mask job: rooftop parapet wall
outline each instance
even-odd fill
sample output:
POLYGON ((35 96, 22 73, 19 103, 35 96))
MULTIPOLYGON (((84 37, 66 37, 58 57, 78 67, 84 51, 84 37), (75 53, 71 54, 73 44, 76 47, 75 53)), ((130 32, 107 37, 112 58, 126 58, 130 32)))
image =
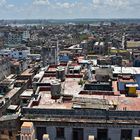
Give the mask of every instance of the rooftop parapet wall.
POLYGON ((114 95, 114 91, 106 91, 96 90, 92 91, 91 89, 91 91, 87 90, 84 90, 82 91, 78 94, 85 95, 110 95, 110 96, 114 95))
POLYGON ((32 100, 29 104, 28 107, 38 106, 40 101, 41 97, 42 96, 38 95, 37 99, 32 100))
POLYGON ((40 119, 42 116, 51 117, 61 117, 59 118, 63 117, 76 118, 99 118, 119 120, 121 119, 122 120, 140 120, 140 111, 114 111, 100 110, 84 109, 73 109, 69 110, 61 109, 60 110, 56 109, 46 109, 30 108, 24 108, 22 109, 22 113, 24 116, 28 116, 29 114, 34 116, 34 117, 38 116, 36 117, 40 116, 40 119))
POLYGON ((66 75, 66 78, 83 78, 83 75, 74 75, 70 74, 72 75, 66 75))

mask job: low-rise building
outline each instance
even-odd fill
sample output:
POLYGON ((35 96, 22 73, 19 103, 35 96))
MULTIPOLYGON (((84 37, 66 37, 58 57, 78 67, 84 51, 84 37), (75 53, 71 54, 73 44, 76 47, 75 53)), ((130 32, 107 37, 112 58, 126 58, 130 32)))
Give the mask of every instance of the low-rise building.
POLYGON ((22 46, 18 48, 4 49, 1 50, 0 53, 2 56, 6 56, 10 58, 21 60, 22 59, 27 59, 27 57, 30 53, 30 49, 26 47, 22 47, 22 46))
POLYGON ((94 54, 104 54, 105 50, 105 47, 104 42, 96 42, 93 47, 93 50, 94 54))
POLYGON ((11 65, 9 64, 11 64, 9 59, 5 57, 1 57, 0 60, 0 81, 4 79, 11 74, 11 65))
POLYGON ((122 72, 120 66, 118 71, 114 69, 106 69, 97 73, 89 73, 93 80, 83 80, 84 70, 92 64, 88 64, 83 68, 81 63, 76 65, 76 62, 71 62, 70 65, 63 65, 63 69, 67 70, 71 70, 71 67, 74 63, 74 66, 81 66, 78 73, 74 72, 65 73, 65 79, 61 81, 61 77, 64 77, 63 73, 59 73, 59 79, 58 77, 57 70, 58 70, 57 66, 51 66, 44 70, 44 74, 40 76, 36 76, 34 92, 30 101, 27 105, 22 107, 22 115, 21 122, 31 122, 34 124, 35 136, 38 140, 42 140, 44 135, 44 134, 48 134, 51 140, 59 139, 74 140, 88 140, 91 135, 95 137, 93 138, 99 140, 106 139, 119 140, 126 139, 130 139, 130 140, 139 135, 140 126, 139 123, 140 118, 138 117, 140 108, 138 104, 140 103, 139 96, 139 90, 137 90, 138 96, 131 96, 134 92, 133 93, 130 91, 135 91, 131 84, 130 85, 126 85, 128 93, 132 93, 125 95, 121 93, 117 86, 119 81, 115 80, 108 80, 114 77, 114 73, 120 73, 124 74, 129 73, 133 73, 134 67, 129 71, 122 67, 122 72), (96 75, 100 74, 102 76, 103 74, 107 75, 107 79, 102 77, 103 80, 99 80, 95 79, 96 75), (137 121, 134 120, 137 119, 137 121))
POLYGON ((21 127, 21 133, 20 140, 35 140, 35 132, 34 127, 32 122, 24 122, 21 127))

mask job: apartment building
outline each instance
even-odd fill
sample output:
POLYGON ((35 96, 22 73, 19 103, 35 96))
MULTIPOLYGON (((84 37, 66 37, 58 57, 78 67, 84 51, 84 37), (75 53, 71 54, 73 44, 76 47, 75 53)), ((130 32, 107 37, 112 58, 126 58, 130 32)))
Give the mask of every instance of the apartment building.
MULTIPOLYGON (((44 134, 48 134, 50 139, 51 140, 61 139, 64 140, 88 140, 90 136, 94 136, 94 140, 134 140, 135 138, 140 136, 139 113, 140 108, 139 108, 139 90, 136 89, 138 85, 137 83, 125 83, 124 88, 125 93, 122 93, 120 89, 118 89, 117 85, 119 81, 115 80, 105 80, 97 81, 96 77, 96 73, 93 73, 91 69, 86 72, 86 67, 80 68, 78 72, 75 69, 71 74, 70 70, 72 66, 77 67, 81 65, 74 61, 66 65, 63 65, 63 69, 67 71, 64 74, 63 72, 58 74, 58 66, 56 65, 51 66, 44 70, 44 74, 39 78, 40 80, 36 81, 36 86, 34 89, 34 95, 27 106, 22 107, 22 115, 21 122, 32 122, 34 125, 35 135, 35 139, 42 140, 44 134), (83 76, 87 73, 87 80, 85 81, 83 80, 83 76), (138 96, 131 96, 133 95, 138 95, 138 96)), ((114 74, 118 72, 119 77, 119 73, 125 75, 128 71, 123 68, 122 73, 118 70, 112 70, 112 74, 109 79, 112 79, 114 74)), ((103 71, 100 76, 100 77, 104 78, 103 71)), ((90 69, 89 65, 93 64, 87 64, 87 68, 90 69)), ((109 69, 108 76, 111 73, 109 69)), ((97 67, 96 69, 102 69, 97 67)), ((100 73, 98 72, 98 78, 100 73)))

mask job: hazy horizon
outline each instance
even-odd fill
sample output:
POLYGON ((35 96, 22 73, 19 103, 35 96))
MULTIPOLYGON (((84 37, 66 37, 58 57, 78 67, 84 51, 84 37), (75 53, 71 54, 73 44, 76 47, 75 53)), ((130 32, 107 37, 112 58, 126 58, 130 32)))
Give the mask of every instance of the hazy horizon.
POLYGON ((31 18, 19 18, 15 19, 17 18, 13 19, 15 18, 11 19, 1 19, 0 17, 0 20, 96 20, 94 21, 99 20, 132 20, 130 19, 135 20, 140 20, 140 18, 114 18, 116 17, 112 18, 91 18, 85 17, 87 18, 82 17, 80 18, 51 18, 49 19, 45 18, 47 19, 43 18, 38 19, 40 18, 33 18, 35 19, 31 18))
POLYGON ((92 19, 96 18, 101 19, 112 19, 133 18, 139 19, 140 17, 140 1, 138 0, 87 0, 0 0, 0 19, 76 19, 87 18, 92 19))

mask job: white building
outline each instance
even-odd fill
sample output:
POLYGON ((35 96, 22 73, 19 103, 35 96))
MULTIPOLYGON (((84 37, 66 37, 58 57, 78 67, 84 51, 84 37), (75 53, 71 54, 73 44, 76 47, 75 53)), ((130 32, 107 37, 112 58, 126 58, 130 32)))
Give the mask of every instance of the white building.
POLYGON ((10 32, 8 35, 6 42, 6 44, 9 44, 7 45, 12 44, 21 44, 22 40, 22 32, 10 32))
POLYGON ((24 31, 22 35, 22 40, 27 41, 30 37, 30 32, 28 31, 24 31))
POLYGON ((8 56, 9 58, 20 59, 26 59, 27 57, 30 53, 30 49, 24 48, 25 49, 21 48, 13 48, 11 49, 2 49, 0 52, 1 55, 4 56, 8 56))

